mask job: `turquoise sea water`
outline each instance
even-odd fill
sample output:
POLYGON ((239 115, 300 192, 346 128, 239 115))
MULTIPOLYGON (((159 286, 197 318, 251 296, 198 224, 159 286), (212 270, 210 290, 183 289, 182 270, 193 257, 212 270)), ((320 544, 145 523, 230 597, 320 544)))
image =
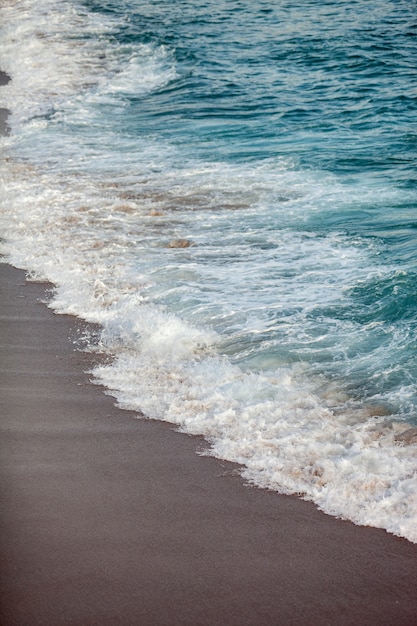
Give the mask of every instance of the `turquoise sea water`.
POLYGON ((205 435, 215 455, 243 463, 246 478, 258 485, 311 498, 326 512, 384 528, 417 542, 416 416, 417 382, 416 334, 417 132, 417 6, 412 0, 329 1, 119 1, 18 0, 1 4, 0 66, 13 78, 0 92, 0 105, 11 109, 11 135, 3 139, 2 252, 9 261, 57 285, 52 307, 103 324, 103 347, 115 357, 113 364, 96 368, 95 377, 113 392, 120 405, 178 424, 186 432, 205 435))

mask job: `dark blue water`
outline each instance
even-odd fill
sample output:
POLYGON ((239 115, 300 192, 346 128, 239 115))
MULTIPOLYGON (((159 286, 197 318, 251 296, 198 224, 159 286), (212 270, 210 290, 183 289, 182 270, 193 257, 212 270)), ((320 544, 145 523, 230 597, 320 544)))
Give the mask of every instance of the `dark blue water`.
POLYGON ((169 2, 127 3, 122 7, 109 3, 86 3, 93 9, 128 14, 129 22, 118 35, 118 41, 125 43, 136 41, 166 46, 174 52, 178 67, 178 78, 146 98, 130 97, 129 103, 136 115, 136 126, 123 125, 129 120, 120 120, 121 129, 137 132, 139 123, 145 124, 148 132, 154 132, 181 144, 185 142, 203 158, 257 159, 281 155, 294 157, 302 167, 325 169, 340 174, 369 173, 393 179, 396 184, 413 184, 415 176, 416 35, 415 2, 298 2, 295 7, 291 2, 169 2))

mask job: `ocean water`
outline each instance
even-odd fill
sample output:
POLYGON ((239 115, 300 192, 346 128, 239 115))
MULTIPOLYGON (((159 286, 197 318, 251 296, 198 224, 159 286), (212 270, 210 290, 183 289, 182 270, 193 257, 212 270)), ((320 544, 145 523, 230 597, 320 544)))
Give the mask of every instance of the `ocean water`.
POLYGON ((94 370, 93 377, 114 395, 120 407, 175 424, 186 433, 203 435, 210 443, 210 454, 242 464, 244 478, 255 485, 312 500, 326 513, 381 528, 417 543, 417 264, 417 16, 415 0, 267 0, 3 0, 0 6, 0 66, 13 80, 0 89, 0 106, 10 108, 10 135, 1 139, 1 253, 11 264, 27 269, 33 280, 49 280, 56 286, 51 306, 59 313, 70 313, 103 326, 100 348, 112 357, 94 370))

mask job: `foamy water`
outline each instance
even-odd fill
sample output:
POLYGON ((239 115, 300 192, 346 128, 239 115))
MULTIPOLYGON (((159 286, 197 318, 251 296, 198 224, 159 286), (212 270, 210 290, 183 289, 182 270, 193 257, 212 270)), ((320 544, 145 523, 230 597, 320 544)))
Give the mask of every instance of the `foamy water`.
MULTIPOLYGON (((301 12, 285 7, 288 30, 282 28, 283 15, 244 3, 239 16, 230 5, 185 8, 182 21, 155 4, 126 2, 121 7, 53 0, 19 0, 0 7, 1 43, 0 65, 13 79, 0 90, 0 105, 11 109, 11 135, 2 139, 1 252, 8 261, 57 286, 51 307, 103 325, 101 347, 114 357, 109 364, 96 367, 93 376, 115 396, 120 407, 174 423, 184 432, 206 436, 213 455, 243 464, 243 476, 256 485, 311 499, 325 512, 417 540, 415 303, 414 218, 417 199, 410 158, 393 158, 410 140, 408 97, 412 89, 408 39, 398 39, 392 67, 385 72, 390 57, 378 51, 359 27, 352 30, 368 51, 360 67, 348 40, 333 50, 335 32, 351 27, 324 4, 312 33, 299 28, 301 12), (247 24, 259 55, 244 41, 247 24), (331 51, 318 57, 315 36, 331 51), (389 92, 394 74, 401 97, 389 92), (315 105, 309 89, 317 90, 315 105)), ((394 37, 410 28, 405 14, 387 15, 387 2, 373 1, 373 30, 380 36, 388 16, 396 27, 384 35, 386 50, 394 37)), ((349 5, 339 2, 343 19, 349 5)))

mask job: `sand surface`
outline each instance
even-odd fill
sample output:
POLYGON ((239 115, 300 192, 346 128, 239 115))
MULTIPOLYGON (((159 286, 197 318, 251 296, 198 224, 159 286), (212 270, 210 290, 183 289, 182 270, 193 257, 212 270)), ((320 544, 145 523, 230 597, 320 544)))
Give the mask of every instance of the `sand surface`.
POLYGON ((137 414, 117 409, 101 387, 91 384, 85 370, 91 367, 91 356, 75 350, 73 342, 84 328, 76 318, 56 315, 42 303, 48 286, 26 282, 24 273, 0 263, 0 324, 1 496, 1 626, 178 625, 300 625, 411 626, 417 623, 417 546, 378 529, 364 528, 323 515, 311 503, 244 485, 234 465, 195 454, 205 443, 174 431, 169 424, 137 418, 137 414))

